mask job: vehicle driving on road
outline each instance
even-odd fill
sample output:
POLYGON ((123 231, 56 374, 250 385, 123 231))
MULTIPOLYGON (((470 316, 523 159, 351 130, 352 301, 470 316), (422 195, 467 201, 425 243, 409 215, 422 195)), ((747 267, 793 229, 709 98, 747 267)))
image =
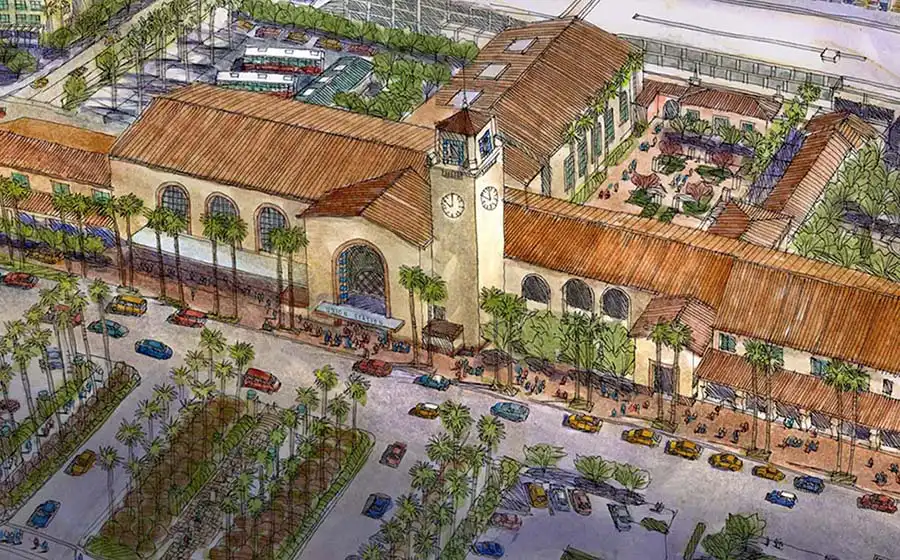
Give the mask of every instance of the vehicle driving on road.
POLYGON ((173 354, 173 350, 168 346, 160 341, 149 339, 143 339, 136 342, 134 348, 136 353, 160 360, 167 360, 171 358, 173 354))
POLYGON ((392 505, 392 498, 386 494, 378 493, 372 493, 368 498, 361 514, 374 519, 381 519, 387 511, 391 509, 392 505))
POLYGON ((876 511, 892 514, 897 511, 897 506, 895 500, 889 496, 883 494, 874 493, 861 496, 857 498, 857 507, 861 509, 870 509, 876 511))
POLYGON ((758 477, 779 482, 785 479, 785 474, 777 468, 772 465, 759 465, 754 467, 751 472, 753 475, 758 477))
POLYGON ((490 526, 497 527, 508 530, 515 531, 520 529, 522 524, 522 520, 517 514, 502 513, 498 512, 493 514, 490 520, 490 526))
POLYGON ((206 313, 192 309, 185 308, 177 311, 169 316, 167 320, 170 324, 192 328, 202 328, 207 323, 207 317, 206 313))
POLYGON ((797 497, 794 493, 783 490, 776 489, 769 492, 765 497, 766 501, 776 505, 780 505, 789 508, 793 508, 797 502, 797 497))
MULTIPOLYGON (((107 319, 105 320, 108 337, 116 339, 121 338, 127 335, 129 331, 124 325, 112 320, 107 319)), ((88 330, 93 333, 99 334, 103 334, 103 324, 98 320, 91 322, 88 326, 88 330)))
POLYGON ((281 382, 276 376, 268 372, 255 368, 248 368, 242 378, 242 387, 258 390, 270 394, 277 392, 281 387, 281 382))
POLYGON ((415 378, 414 383, 426 387, 442 391, 446 391, 450 385, 450 380, 439 375, 422 375, 415 378))
POLYGON ((65 472, 71 476, 81 476, 90 470, 96 462, 96 453, 91 450, 85 450, 73 459, 67 468, 65 472))
POLYGON ((28 526, 33 528, 42 529, 47 527, 53 519, 59 510, 60 504, 58 501, 50 500, 44 502, 37 507, 32 514, 27 522, 28 526))
POLYGON ((406 443, 400 442, 395 442, 388 446, 383 453, 379 462, 383 465, 393 468, 397 468, 400 464, 407 450, 407 446, 406 443))
POLYGON ((734 472, 740 471, 743 466, 742 460, 735 455, 728 453, 719 453, 710 457, 709 464, 713 467, 720 470, 726 470, 734 472))
POLYGON ((503 546, 496 542, 492 541, 480 541, 482 542, 477 542, 472 546, 472 550, 476 555, 494 558, 501 558, 504 554, 504 550, 503 546))
POLYGON ((125 295, 118 295, 107 305, 107 312, 117 314, 133 316, 141 316, 145 314, 147 310, 147 301, 144 297, 125 295))
POLYGON ((352 369, 357 372, 377 377, 386 377, 390 375, 392 371, 392 365, 389 363, 382 360, 367 359, 357 361, 353 364, 352 369))
POLYGON ((7 286, 28 290, 34 288, 37 284, 38 280, 36 276, 22 272, 12 272, 3 276, 2 283, 7 286))
POLYGON ((794 488, 804 491, 816 494, 820 494, 824 491, 825 485, 824 480, 820 478, 808 475, 804 475, 795 477, 793 483, 794 488))
POLYGON ((668 440, 664 449, 665 453, 671 455, 680 457, 691 460, 696 460, 702 453, 702 447, 692 441, 686 440, 668 440))
POLYGON ((563 424, 568 427, 573 429, 587 433, 595 433, 599 431, 602 425, 602 420, 598 417, 585 414, 573 414, 564 416, 563 424))
POLYGON ((409 411, 409 415, 425 419, 436 419, 439 415, 439 405, 432 403, 419 403, 409 411))
POLYGON ((522 404, 511 402, 497 402, 490 408, 491 414, 498 417, 511 422, 524 422, 528 417, 530 412, 528 407, 522 404))
POLYGON ((645 428, 639 428, 637 429, 627 430, 622 433, 622 439, 629 443, 651 447, 655 447, 659 445, 661 439, 660 436, 653 431, 645 428))

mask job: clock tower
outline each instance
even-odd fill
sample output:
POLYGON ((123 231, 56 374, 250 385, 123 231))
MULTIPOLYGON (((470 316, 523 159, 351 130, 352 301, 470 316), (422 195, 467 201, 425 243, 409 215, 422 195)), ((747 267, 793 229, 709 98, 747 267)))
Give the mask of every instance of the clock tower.
POLYGON ((503 265, 504 244, 503 221, 503 150, 495 141, 495 120, 488 115, 464 108, 447 119, 436 124, 436 155, 430 173, 433 226, 433 270, 447 282, 446 320, 462 325, 466 346, 478 345, 481 341, 480 326, 489 319, 479 310, 479 295, 482 287, 504 288, 503 265))

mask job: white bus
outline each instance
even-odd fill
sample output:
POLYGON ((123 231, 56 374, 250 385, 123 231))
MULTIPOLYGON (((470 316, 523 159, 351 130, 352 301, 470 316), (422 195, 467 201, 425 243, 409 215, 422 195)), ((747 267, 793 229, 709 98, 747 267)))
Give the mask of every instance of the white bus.
POLYGON ((295 91, 297 78, 293 75, 285 74, 249 72, 238 72, 222 71, 217 73, 216 81, 217 85, 229 88, 277 94, 284 97, 291 97, 295 91))
POLYGON ((243 70, 250 71, 318 74, 322 72, 324 68, 325 52, 317 49, 305 49, 258 47, 246 47, 243 56, 243 70))

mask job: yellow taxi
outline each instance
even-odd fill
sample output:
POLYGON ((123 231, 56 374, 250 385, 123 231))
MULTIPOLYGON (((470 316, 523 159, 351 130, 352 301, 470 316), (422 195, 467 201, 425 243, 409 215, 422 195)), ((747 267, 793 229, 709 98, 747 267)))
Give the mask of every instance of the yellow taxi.
POLYGON ((548 507, 548 498, 545 490, 542 484, 537 482, 530 482, 526 484, 529 497, 532 507, 542 509, 548 507))
POLYGON ((726 453, 719 453, 710 457, 709 464, 713 467, 722 470, 726 470, 734 472, 740 471, 743 466, 743 461, 734 454, 726 453))
POLYGON ((598 417, 585 414, 574 414, 570 415, 567 415, 564 421, 564 425, 576 430, 589 433, 595 433, 599 431, 602 425, 602 420, 598 417))
POLYGON ((432 403, 419 403, 409 411, 409 415, 425 419, 433 419, 439 417, 439 405, 432 403))
POLYGON ((766 479, 780 482, 785 479, 786 474, 772 465, 758 465, 753 468, 751 472, 755 476, 766 479))
POLYGON ((627 430, 622 433, 622 439, 629 443, 653 447, 659 446, 660 440, 660 436, 653 431, 645 428, 627 430))
POLYGON ((686 440, 669 440, 665 447, 665 453, 671 455, 677 456, 691 460, 696 460, 702 454, 702 447, 692 441, 686 440))

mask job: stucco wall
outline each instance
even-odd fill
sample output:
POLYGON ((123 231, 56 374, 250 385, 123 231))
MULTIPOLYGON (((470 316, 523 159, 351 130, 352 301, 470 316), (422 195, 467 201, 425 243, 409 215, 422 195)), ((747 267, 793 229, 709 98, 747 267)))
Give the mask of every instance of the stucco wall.
POLYGON ((111 193, 111 189, 107 187, 94 186, 61 178, 54 178, 26 170, 7 167, 0 167, 0 175, 8 177, 15 172, 27 176, 31 187, 34 191, 49 193, 53 193, 52 183, 56 182, 68 184, 70 188, 70 192, 92 196, 95 189, 103 192, 111 193))
MULTIPOLYGON (((680 108, 683 116, 689 110, 699 112, 700 119, 708 121, 713 127, 713 117, 723 117, 728 118, 730 124, 735 127, 741 128, 742 123, 747 122, 753 123, 755 130, 762 133, 766 131, 769 123, 765 120, 706 108, 684 105, 680 108)), ((662 109, 662 105, 660 105, 660 110, 662 109)))
MULTIPOLYGON (((651 363, 656 361, 656 345, 650 340, 646 338, 636 338, 636 343, 634 380, 636 384, 648 387, 653 387, 651 363)), ((683 350, 679 356, 680 377, 679 394, 683 396, 694 396, 693 374, 700 362, 701 358, 689 350, 683 350)), ((661 363, 666 366, 671 366, 674 362, 674 353, 670 348, 663 346, 661 354, 661 363)))

